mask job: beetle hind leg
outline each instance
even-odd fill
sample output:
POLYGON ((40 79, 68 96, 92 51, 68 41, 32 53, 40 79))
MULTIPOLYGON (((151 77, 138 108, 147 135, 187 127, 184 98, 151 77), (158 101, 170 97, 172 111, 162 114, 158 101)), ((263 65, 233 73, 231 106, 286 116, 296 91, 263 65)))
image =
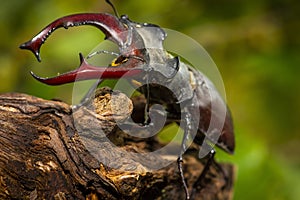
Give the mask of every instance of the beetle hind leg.
POLYGON ((192 194, 195 190, 201 190, 199 189, 203 188, 203 181, 205 177, 209 170, 210 166, 214 163, 214 159, 215 153, 216 153, 214 149, 212 149, 209 153, 208 155, 208 159, 205 164, 203 169, 200 175, 196 181, 193 186, 193 190, 192 194))
POLYGON ((192 191, 191 196, 197 192, 195 191, 198 191, 204 188, 206 183, 203 181, 205 181, 205 177, 210 170, 210 167, 215 167, 216 170, 220 172, 223 176, 226 181, 228 178, 228 176, 222 167, 214 160, 216 152, 213 148, 209 153, 203 169, 200 175, 197 179, 193 185, 193 187, 192 191))

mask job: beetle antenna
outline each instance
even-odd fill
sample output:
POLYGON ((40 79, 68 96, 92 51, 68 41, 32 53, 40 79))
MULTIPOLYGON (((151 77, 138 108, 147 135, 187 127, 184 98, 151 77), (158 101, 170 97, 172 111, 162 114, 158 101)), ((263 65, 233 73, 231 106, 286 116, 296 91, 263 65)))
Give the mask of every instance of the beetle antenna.
POLYGON ((116 17, 120 18, 118 13, 115 7, 111 1, 110 0, 106 0, 106 1, 112 8, 116 16, 116 17))

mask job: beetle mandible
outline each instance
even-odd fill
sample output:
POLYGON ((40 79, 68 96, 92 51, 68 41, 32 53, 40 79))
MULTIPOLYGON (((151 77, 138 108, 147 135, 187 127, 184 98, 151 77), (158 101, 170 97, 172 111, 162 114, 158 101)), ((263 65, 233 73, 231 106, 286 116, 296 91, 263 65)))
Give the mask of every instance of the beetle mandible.
POLYGON ((80 54, 80 68, 51 78, 43 78, 38 76, 31 72, 34 78, 43 83, 50 85, 57 85, 69 83, 79 80, 98 79, 101 73, 101 79, 111 79, 128 78, 134 80, 139 83, 146 82, 146 84, 141 84, 139 91, 144 94, 149 105, 156 103, 162 104, 168 113, 167 115, 169 120, 177 122, 183 119, 184 129, 184 134, 180 153, 177 160, 179 171, 186 194, 186 199, 191 198, 183 175, 182 162, 183 164, 183 155, 186 150, 186 140, 194 129, 197 133, 194 138, 193 142, 202 146, 209 146, 208 160, 201 175, 196 182, 198 185, 214 159, 215 152, 212 143, 216 145, 228 153, 232 154, 234 152, 235 144, 232 119, 230 112, 225 103, 209 79, 199 71, 193 69, 190 65, 183 62, 177 57, 173 56, 163 49, 163 42, 166 38, 165 31, 156 25, 145 23, 137 23, 132 21, 125 15, 119 17, 114 7, 109 0, 105 1, 111 5, 115 12, 115 15, 104 13, 87 13, 70 15, 58 19, 48 25, 32 39, 20 46, 21 49, 31 50, 40 62, 40 48, 53 31, 62 27, 66 29, 73 26, 90 25, 99 29, 105 34, 106 38, 117 44, 119 48, 119 52, 116 59, 112 61, 111 66, 103 68, 90 65, 84 57, 80 54), (212 119, 217 123, 222 123, 221 129, 213 126, 212 119), (219 117, 218 111, 226 110, 223 118, 219 117), (157 79, 165 86, 151 83, 157 79), (217 141, 213 136, 218 133, 217 141), (184 119, 179 118, 183 113, 184 119), (176 94, 171 94, 170 89, 176 94), (216 109, 211 109, 213 104, 216 109), (218 130, 216 134, 214 127, 218 130), (183 88, 180 90, 175 88, 183 88))

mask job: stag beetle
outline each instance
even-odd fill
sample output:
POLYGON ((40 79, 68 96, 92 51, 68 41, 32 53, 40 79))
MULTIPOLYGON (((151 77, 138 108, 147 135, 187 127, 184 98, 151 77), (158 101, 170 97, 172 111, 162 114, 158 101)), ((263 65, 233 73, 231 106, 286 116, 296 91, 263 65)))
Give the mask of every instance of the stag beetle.
POLYGON ((112 61, 111 65, 105 68, 90 65, 84 57, 80 54, 80 67, 75 70, 50 78, 43 78, 38 76, 31 72, 32 76, 40 82, 50 85, 57 85, 69 83, 79 80, 98 79, 100 73, 101 79, 113 79, 126 78, 142 84, 138 91, 144 94, 148 101, 147 104, 150 105, 157 103, 164 105, 167 112, 168 119, 175 122, 179 120, 183 121, 184 127, 184 134, 180 153, 177 160, 179 171, 186 194, 186 199, 190 198, 188 190, 183 174, 182 163, 184 162, 182 157, 187 148, 186 141, 192 132, 197 131, 193 138, 193 142, 209 150, 208 159, 200 177, 198 179, 195 184, 199 184, 209 167, 213 163, 215 152, 213 146, 215 144, 226 152, 231 154, 234 152, 235 144, 232 119, 230 112, 225 103, 210 80, 203 74, 189 65, 183 62, 177 57, 172 55, 163 49, 163 42, 167 36, 163 29, 156 25, 145 23, 137 23, 132 21, 125 15, 119 17, 114 7, 109 0, 106 0, 113 8, 115 15, 104 13, 87 13, 70 15, 58 19, 48 25, 32 39, 20 46, 21 49, 31 50, 40 62, 40 48, 53 31, 62 27, 66 29, 73 26, 90 25, 99 29, 105 34, 105 38, 117 44, 119 49, 116 59, 112 61), (222 109, 225 113, 222 118, 221 113, 222 109), (155 81, 161 83, 163 84, 155 84, 155 81), (217 128, 220 123, 221 127, 217 128))

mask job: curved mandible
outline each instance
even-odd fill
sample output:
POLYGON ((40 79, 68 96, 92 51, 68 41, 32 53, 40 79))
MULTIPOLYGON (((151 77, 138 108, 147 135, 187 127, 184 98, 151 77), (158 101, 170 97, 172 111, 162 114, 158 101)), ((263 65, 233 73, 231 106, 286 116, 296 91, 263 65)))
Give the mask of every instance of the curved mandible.
MULTIPOLYGON (((86 62, 86 61, 82 55, 83 54, 79 54, 80 60, 80 66, 76 69, 51 78, 46 78, 40 77, 35 74, 31 71, 31 75, 38 81, 48 85, 60 85, 77 81, 95 79, 109 79, 107 78, 113 79, 124 78, 134 76, 139 74, 144 70, 141 68, 134 68, 130 69, 129 67, 99 67, 93 66, 86 62)), ((139 62, 139 60, 137 60, 131 63, 135 64, 133 63, 135 62, 139 62)))
POLYGON ((33 52, 39 62, 41 61, 40 53, 40 49, 42 45, 51 34, 53 32, 57 29, 62 27, 66 29, 74 26, 89 25, 94 26, 101 30, 105 34, 106 38, 105 39, 109 38, 112 41, 117 43, 119 47, 123 46, 126 42, 127 38, 121 33, 127 31, 127 29, 123 24, 117 17, 110 14, 104 13, 84 13, 82 14, 76 14, 63 17, 58 19, 51 23, 47 26, 34 37, 30 40, 20 45, 20 48, 29 50, 33 52))

